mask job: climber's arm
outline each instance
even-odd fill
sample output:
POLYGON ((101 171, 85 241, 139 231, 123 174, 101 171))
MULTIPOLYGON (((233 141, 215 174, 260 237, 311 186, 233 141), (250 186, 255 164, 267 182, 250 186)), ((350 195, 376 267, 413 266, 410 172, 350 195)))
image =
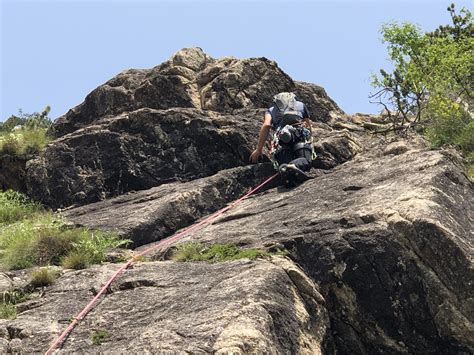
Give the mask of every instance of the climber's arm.
POLYGON ((254 163, 258 162, 258 157, 262 154, 264 145, 271 127, 271 120, 272 118, 270 113, 266 112, 264 118, 264 120, 260 129, 259 136, 258 144, 257 147, 252 153, 250 157, 250 162, 254 163))

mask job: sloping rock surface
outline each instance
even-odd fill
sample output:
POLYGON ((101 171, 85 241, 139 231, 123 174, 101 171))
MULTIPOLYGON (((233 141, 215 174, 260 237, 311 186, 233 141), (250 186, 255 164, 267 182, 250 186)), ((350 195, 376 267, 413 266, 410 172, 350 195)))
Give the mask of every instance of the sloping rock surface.
MULTIPOLYGON (((107 296, 74 331, 63 346, 61 353, 79 352, 84 353, 104 352, 113 353, 177 352, 227 354, 231 352, 320 354, 328 320, 327 313, 322 305, 323 301, 315 285, 290 260, 277 260, 271 261, 237 261, 218 264, 161 262, 141 263, 126 271, 125 275, 111 287, 107 296), (101 344, 93 344, 94 334, 101 331, 107 335, 101 344)), ((81 271, 65 273, 40 301, 31 302, 15 321, 0 320, 0 332, 4 337, 0 343, 1 352, 17 351, 27 353, 46 351, 53 335, 67 325, 72 314, 76 314, 119 266, 109 265, 81 271)))
POLYGON ((282 192, 271 190, 240 205, 219 220, 183 240, 210 243, 236 243, 243 246, 271 248, 280 244, 290 250, 293 258, 319 286, 326 301, 331 320, 331 336, 332 351, 347 353, 402 352, 417 353, 471 351, 474 347, 474 313, 473 222, 472 210, 474 197, 472 184, 461 171, 451 154, 409 146, 409 150, 401 155, 383 155, 378 152, 381 147, 374 147, 372 154, 360 155, 353 160, 290 191, 282 192))
MULTIPOLYGON (((225 170, 213 176, 184 183, 172 183, 166 184, 146 190, 127 194, 111 199, 64 211, 63 215, 74 224, 102 230, 114 231, 124 238, 131 239, 136 247, 157 241, 171 235, 178 230, 191 224, 199 218, 211 213, 240 197, 252 186, 257 185, 261 180, 274 173, 271 164, 263 164, 259 166, 241 167, 225 170)), ((265 188, 273 187, 279 182, 277 178, 273 183, 265 188)))

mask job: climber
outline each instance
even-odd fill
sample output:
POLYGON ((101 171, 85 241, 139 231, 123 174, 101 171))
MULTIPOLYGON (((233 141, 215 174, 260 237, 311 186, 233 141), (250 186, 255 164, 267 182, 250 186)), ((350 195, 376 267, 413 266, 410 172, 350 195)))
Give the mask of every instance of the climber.
POLYGON ((263 123, 260 130, 257 148, 253 151, 250 157, 251 162, 256 163, 262 152, 270 130, 273 129, 273 135, 270 146, 270 154, 275 166, 281 174, 287 187, 292 187, 310 178, 306 173, 311 169, 312 153, 312 129, 308 111, 303 103, 296 100, 295 94, 286 92, 282 92, 273 97, 273 106, 268 109, 265 114, 263 123))

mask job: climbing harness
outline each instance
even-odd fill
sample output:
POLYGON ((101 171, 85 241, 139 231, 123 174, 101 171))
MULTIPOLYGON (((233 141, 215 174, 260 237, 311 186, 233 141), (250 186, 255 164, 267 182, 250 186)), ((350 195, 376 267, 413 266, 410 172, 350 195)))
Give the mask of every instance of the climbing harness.
POLYGON ((180 232, 172 236, 162 240, 157 244, 139 253, 129 260, 115 272, 103 286, 95 296, 71 322, 59 337, 57 337, 50 347, 45 353, 45 355, 50 355, 57 347, 61 346, 66 338, 80 321, 85 317, 99 299, 107 290, 114 280, 142 256, 162 247, 167 246, 180 239, 198 228, 211 222, 244 200, 274 179, 279 174, 277 173, 268 178, 258 185, 250 190, 244 195, 227 206, 217 211, 201 221, 194 224, 180 232))

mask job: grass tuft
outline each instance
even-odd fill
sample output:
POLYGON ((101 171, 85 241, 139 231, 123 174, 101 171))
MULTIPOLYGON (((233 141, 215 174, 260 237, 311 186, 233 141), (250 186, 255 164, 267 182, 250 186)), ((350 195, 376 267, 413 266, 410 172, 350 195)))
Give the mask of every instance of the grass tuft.
POLYGON ((258 249, 253 248, 245 249, 241 249, 237 246, 233 244, 214 244, 210 246, 207 246, 201 243, 195 243, 191 242, 180 245, 172 252, 171 259, 175 261, 185 262, 194 261, 204 261, 212 263, 234 260, 245 258, 252 259, 267 257, 274 255, 286 255, 287 251, 284 250, 273 253, 268 252, 258 249))
POLYGON ((0 319, 15 319, 17 315, 17 311, 16 304, 24 302, 30 298, 30 294, 22 291, 6 291, 2 293, 0 300, 0 319))
POLYGON ((42 210, 41 205, 32 201, 25 195, 15 191, 11 190, 7 190, 6 192, 0 192, 0 227, 3 225, 7 225, 16 222, 32 215, 41 211, 42 210))
POLYGON ((75 251, 74 251, 64 256, 61 262, 61 264, 64 268, 71 269, 80 270, 89 267, 90 263, 90 261, 89 256, 81 252, 75 251))
POLYGON ((99 330, 95 332, 91 335, 92 342, 95 345, 100 345, 110 337, 108 336, 110 336, 108 332, 104 330, 99 330))
POLYGON ((11 303, 0 303, 0 319, 15 319, 17 315, 17 310, 15 305, 11 303))
POLYGON ((32 271, 31 276, 31 285, 35 288, 41 287, 45 287, 53 284, 54 280, 58 277, 58 274, 55 272, 46 267, 32 271))

